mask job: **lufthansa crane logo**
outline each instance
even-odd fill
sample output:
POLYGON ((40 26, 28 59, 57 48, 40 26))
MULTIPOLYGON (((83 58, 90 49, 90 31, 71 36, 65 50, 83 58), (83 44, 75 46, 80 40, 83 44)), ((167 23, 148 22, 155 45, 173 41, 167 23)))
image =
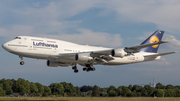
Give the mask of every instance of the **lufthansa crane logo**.
MULTIPOLYGON (((152 36, 150 39, 150 43, 152 43, 159 42, 159 38, 156 36, 152 36)), ((158 44, 156 45, 151 46, 154 48, 156 48, 160 45, 158 44)))

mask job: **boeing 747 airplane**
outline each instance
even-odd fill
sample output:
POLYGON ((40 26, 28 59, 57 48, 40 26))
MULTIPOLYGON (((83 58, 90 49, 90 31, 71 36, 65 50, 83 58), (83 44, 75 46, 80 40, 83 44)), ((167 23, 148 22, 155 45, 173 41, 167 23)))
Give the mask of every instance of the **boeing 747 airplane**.
POLYGON ((160 44, 169 42, 174 38, 172 37, 169 38, 164 41, 161 41, 164 31, 161 31, 157 30, 143 42, 139 45, 138 46, 119 48, 115 49, 111 48, 95 47, 93 46, 81 45, 73 43, 60 40, 51 39, 47 38, 43 38, 26 36, 19 36, 12 40, 3 44, 2 47, 7 51, 14 54, 19 56, 21 59, 20 65, 24 65, 23 57, 33 58, 38 59, 43 59, 47 60, 47 66, 52 67, 56 67, 60 66, 63 67, 67 67, 71 66, 75 73, 77 73, 78 72, 77 65, 78 64, 84 67, 82 71, 95 71, 95 69, 92 65, 121 65, 140 62, 156 60, 160 59, 161 56, 171 54, 177 52, 157 53, 158 48, 160 44))

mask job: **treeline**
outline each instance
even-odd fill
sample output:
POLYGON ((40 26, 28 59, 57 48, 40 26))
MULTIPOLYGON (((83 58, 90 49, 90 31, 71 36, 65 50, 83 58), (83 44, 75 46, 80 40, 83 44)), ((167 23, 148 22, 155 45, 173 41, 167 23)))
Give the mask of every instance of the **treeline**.
POLYGON ((58 83, 53 83, 48 86, 43 85, 39 83, 36 83, 30 82, 27 80, 20 78, 18 80, 10 79, 1 79, 0 82, 0 96, 7 96, 13 93, 24 93, 29 95, 38 96, 91 96, 112 97, 116 96, 129 97, 153 97, 154 95, 158 97, 180 97, 180 86, 166 85, 167 86, 160 84, 162 83, 157 83, 155 88, 154 88, 149 85, 142 86, 136 85, 130 85, 126 87, 127 86, 120 86, 117 88, 113 86, 108 87, 106 88, 102 88, 95 85, 96 86, 87 86, 77 87, 79 86, 74 87, 73 84, 64 82, 58 83))

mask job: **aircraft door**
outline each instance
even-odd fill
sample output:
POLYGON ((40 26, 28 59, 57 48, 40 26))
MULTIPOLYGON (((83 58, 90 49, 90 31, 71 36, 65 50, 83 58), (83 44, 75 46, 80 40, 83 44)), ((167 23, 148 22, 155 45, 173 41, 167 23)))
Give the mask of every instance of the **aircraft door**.
POLYGON ((55 48, 53 48, 53 52, 56 53, 57 51, 57 49, 55 48))
POLYGON ((32 50, 33 48, 33 46, 31 45, 29 45, 29 50, 32 50))
MULTIPOLYGON (((32 41, 29 41, 28 44, 29 50, 33 50, 33 45, 32 41)), ((27 41, 29 39, 25 38, 23 38, 27 41)))

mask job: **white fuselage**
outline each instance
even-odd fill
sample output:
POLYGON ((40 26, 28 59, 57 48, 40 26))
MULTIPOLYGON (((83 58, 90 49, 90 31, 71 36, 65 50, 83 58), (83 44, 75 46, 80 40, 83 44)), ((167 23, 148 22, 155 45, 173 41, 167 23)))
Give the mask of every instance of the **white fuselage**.
MULTIPOLYGON (((75 62, 75 58, 69 59, 64 56, 65 57, 61 57, 62 53, 63 54, 73 53, 77 53, 90 52, 97 51, 110 50, 113 48, 107 48, 90 46, 86 45, 80 45, 64 41, 46 38, 33 37, 25 36, 19 36, 19 37, 15 39, 4 44, 3 43, 3 48, 8 51, 14 54, 25 57, 40 59, 52 60, 55 61, 71 63, 75 62), (60 56, 60 57, 56 57, 59 56, 60 56)), ((157 53, 139 52, 138 53, 134 53, 133 55, 126 56, 122 58, 120 57, 113 57, 114 59, 102 64, 105 65, 120 65, 124 64, 135 63, 140 62, 153 60, 160 59, 160 56, 153 58, 147 57, 149 58, 145 58, 144 55, 148 55, 155 54, 157 53)))

